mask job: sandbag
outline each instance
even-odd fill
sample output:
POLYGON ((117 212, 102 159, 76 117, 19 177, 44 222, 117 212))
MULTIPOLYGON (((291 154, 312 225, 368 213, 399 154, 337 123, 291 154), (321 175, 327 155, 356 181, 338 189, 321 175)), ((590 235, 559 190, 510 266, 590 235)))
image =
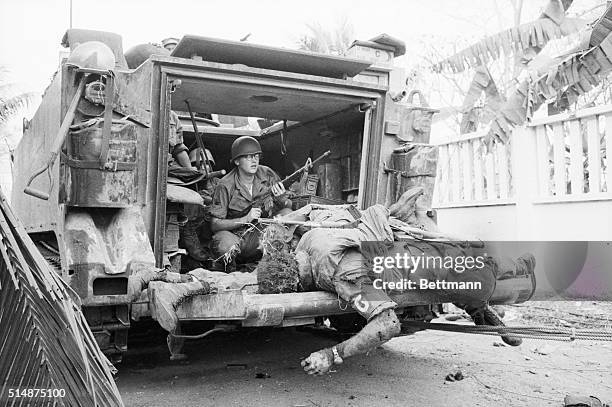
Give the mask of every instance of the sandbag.
POLYGON ((167 184, 167 190, 166 197, 168 201, 172 202, 183 203, 201 206, 204 205, 204 201, 201 195, 197 192, 193 190, 175 185, 167 184))

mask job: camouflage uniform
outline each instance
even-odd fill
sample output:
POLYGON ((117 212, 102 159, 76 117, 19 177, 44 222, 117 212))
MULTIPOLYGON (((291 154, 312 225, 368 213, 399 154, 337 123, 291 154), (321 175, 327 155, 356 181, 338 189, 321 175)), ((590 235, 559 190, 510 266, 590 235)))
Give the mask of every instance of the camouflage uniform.
MULTIPOLYGON (((280 177, 270 168, 259 164, 253 182, 252 195, 240 181, 237 168, 235 168, 220 180, 214 192, 213 203, 210 209, 210 216, 220 219, 235 219, 247 214, 255 198, 270 190, 273 185, 281 181, 280 177)), ((258 249, 260 234, 257 228, 245 234, 250 226, 246 226, 230 231, 217 231, 212 238, 212 248, 217 256, 227 253, 234 245, 239 244, 242 260, 253 260, 262 255, 258 249)), ((284 207, 290 206, 290 201, 282 195, 278 197, 270 197, 262 206, 262 217, 268 217, 275 214, 284 207)))

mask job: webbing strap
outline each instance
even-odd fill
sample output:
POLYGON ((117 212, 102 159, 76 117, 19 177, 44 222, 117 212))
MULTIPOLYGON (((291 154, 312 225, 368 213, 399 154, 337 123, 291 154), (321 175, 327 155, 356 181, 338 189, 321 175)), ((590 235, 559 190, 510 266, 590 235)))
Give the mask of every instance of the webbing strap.
MULTIPOLYGON (((89 169, 100 169, 100 161, 94 160, 79 160, 71 158, 62 152, 62 156, 63 160, 68 166, 72 168, 89 169)), ((112 161, 107 163, 102 169, 110 171, 129 171, 135 169, 137 164, 134 162, 124 162, 112 161)))
POLYGON ((103 132, 99 163, 99 168, 104 168, 108 159, 109 147, 111 135, 112 120, 114 96, 114 79, 112 74, 110 74, 106 76, 105 97, 105 106, 104 117, 103 132))

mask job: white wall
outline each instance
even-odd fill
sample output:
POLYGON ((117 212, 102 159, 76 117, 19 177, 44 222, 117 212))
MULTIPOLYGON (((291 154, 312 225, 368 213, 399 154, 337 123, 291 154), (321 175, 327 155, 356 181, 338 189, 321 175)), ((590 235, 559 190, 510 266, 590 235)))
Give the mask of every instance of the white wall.
POLYGON ((612 200, 602 201, 536 204, 525 210, 532 213, 526 214, 516 204, 473 207, 465 207, 437 209, 439 227, 443 231, 454 234, 478 237, 483 240, 520 241, 561 241, 565 240, 594 241, 612 241, 612 200))

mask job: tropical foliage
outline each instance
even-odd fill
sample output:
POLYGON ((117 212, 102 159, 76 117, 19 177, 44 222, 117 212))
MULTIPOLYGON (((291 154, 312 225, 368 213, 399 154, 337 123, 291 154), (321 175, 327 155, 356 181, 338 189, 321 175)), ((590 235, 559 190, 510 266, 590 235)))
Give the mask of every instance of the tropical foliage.
POLYGON ((58 405, 57 400, 61 400, 61 405, 79 406, 124 406, 112 375, 115 370, 99 348, 81 310, 80 300, 58 273, 50 267, 28 235, 24 227, 12 211, 4 194, 0 190, 0 283, 3 307, 0 313, 0 371, 3 394, 7 394, 6 388, 30 389, 27 397, 16 397, 10 400, 12 406, 47 405, 58 405), (32 396, 32 389, 36 389, 36 396, 32 396))
POLYGON ((0 66, 0 187, 8 194, 11 189, 12 183, 11 179, 12 157, 12 153, 21 138, 22 132, 22 125, 21 116, 27 115, 35 103, 38 99, 37 94, 32 92, 24 92, 21 86, 17 83, 11 80, 8 70, 0 66))
POLYGON ((515 26, 477 42, 433 64, 431 68, 438 73, 454 75, 472 68, 474 75, 460 110, 462 114, 461 133, 474 131, 479 123, 488 124, 490 141, 497 139, 505 141, 511 128, 527 121, 542 104, 555 102, 558 109, 568 108, 580 96, 586 94, 605 81, 612 68, 611 36, 612 6, 608 6, 604 14, 589 25, 588 20, 568 17, 568 10, 574 0, 550 0, 539 18, 532 22, 521 24, 517 18, 515 26), (501 58, 514 61, 512 84, 504 93, 503 86, 496 86, 496 80, 490 68, 493 62, 501 58), (573 38, 573 45, 563 53, 551 57, 551 53, 542 52, 552 40, 573 38), (478 103, 484 99, 484 105, 478 103))
POLYGON ((31 92, 21 92, 18 86, 8 78, 8 70, 4 68, 0 67, 0 125, 5 123, 19 112, 28 107, 35 97, 35 93, 31 92))
POLYGON ((298 45, 299 49, 304 50, 321 53, 339 55, 343 55, 349 47, 354 39, 354 30, 347 18, 339 22, 336 27, 329 30, 325 28, 318 22, 311 23, 306 25, 308 32, 301 37, 298 41, 298 45))

